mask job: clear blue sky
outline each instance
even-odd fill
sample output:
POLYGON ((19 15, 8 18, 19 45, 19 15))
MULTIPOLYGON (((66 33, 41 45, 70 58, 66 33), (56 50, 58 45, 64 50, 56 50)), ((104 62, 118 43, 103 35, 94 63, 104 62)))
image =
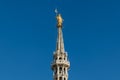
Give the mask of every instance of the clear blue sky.
POLYGON ((59 12, 61 12, 64 19, 64 27, 63 29, 65 45, 65 49, 68 53, 70 62, 71 62, 71 67, 69 73, 69 80, 120 80, 120 0, 0 0, 0 80, 52 80, 52 71, 50 65, 52 61, 52 55, 55 50, 57 33, 55 16, 54 9, 58 8, 59 12))

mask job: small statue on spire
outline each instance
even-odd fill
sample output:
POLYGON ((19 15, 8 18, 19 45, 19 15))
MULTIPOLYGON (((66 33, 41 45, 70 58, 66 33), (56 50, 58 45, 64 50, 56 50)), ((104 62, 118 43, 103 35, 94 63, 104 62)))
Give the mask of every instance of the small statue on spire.
POLYGON ((58 13, 57 9, 55 9, 56 16, 57 22, 57 27, 62 27, 63 20, 61 14, 58 13))

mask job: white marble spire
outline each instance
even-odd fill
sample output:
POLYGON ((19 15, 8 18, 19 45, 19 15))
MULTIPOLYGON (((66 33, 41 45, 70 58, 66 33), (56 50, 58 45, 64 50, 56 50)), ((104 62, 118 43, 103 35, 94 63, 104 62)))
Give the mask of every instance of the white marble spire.
POLYGON ((62 31, 62 27, 58 27, 58 32, 57 43, 57 47, 56 45, 57 51, 59 51, 60 53, 64 53, 64 44, 62 31))
POLYGON ((63 20, 60 14, 57 13, 57 17, 56 15, 57 21, 57 25, 58 33, 56 50, 54 54, 53 59, 54 59, 52 63, 52 67, 51 65, 53 72, 53 79, 56 80, 68 80, 68 70, 70 66, 70 61, 69 63, 67 54, 64 49, 64 44, 62 30, 62 26, 63 20))

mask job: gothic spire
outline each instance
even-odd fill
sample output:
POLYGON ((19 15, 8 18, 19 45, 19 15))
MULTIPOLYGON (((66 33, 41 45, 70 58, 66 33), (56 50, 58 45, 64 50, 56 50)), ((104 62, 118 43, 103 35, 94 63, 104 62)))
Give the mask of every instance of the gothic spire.
POLYGON ((58 52, 63 53, 64 53, 64 44, 62 30, 62 26, 63 20, 61 14, 58 14, 57 12, 56 20, 57 18, 57 23, 58 33, 57 42, 57 46, 56 47, 58 52))
POLYGON ((57 13, 59 12, 56 11, 57 15, 56 14, 57 24, 58 34, 57 41, 57 45, 55 53, 54 51, 53 59, 54 59, 52 63, 52 67, 51 65, 53 72, 53 76, 54 80, 68 80, 68 70, 70 66, 70 62, 68 61, 68 57, 66 52, 64 50, 64 45, 62 31, 62 26, 63 20, 61 15, 57 13))

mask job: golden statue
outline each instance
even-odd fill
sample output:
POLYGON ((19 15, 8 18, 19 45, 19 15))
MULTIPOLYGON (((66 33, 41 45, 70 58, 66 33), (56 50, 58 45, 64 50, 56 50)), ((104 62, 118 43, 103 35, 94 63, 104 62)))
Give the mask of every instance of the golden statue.
POLYGON ((61 16, 61 14, 59 14, 56 16, 57 22, 57 27, 62 27, 63 20, 61 16))
POLYGON ((55 12, 57 16, 56 15, 57 23, 57 27, 62 27, 63 20, 61 14, 59 14, 57 9, 55 9, 55 12))

